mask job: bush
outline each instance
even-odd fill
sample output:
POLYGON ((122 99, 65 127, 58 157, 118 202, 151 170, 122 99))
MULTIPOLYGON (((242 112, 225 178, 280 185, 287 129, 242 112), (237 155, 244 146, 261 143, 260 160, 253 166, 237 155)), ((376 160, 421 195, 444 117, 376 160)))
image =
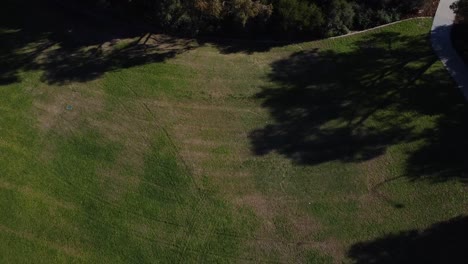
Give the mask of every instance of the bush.
POLYGON ((413 13, 417 11, 419 9, 424 6, 425 2, 425 0, 393 0, 391 6, 389 7, 394 8, 395 8, 398 13, 402 14, 413 13))
POLYGON ((341 34, 348 33, 353 24, 354 15, 355 15, 354 11, 350 3, 349 3, 344 0, 332 0, 329 5, 328 8, 327 20, 326 35, 331 36, 339 35, 341 34))
POLYGON ((454 11, 462 20, 466 21, 468 18, 468 0, 459 0, 459 1, 454 3, 451 7, 454 11))
POLYGON ((324 22, 324 18, 320 9, 313 3, 302 0, 277 0, 274 5, 274 11, 272 21, 273 27, 277 32, 286 33, 291 36, 292 35, 312 33, 319 33, 324 22))
MULTIPOLYGON (((146 21, 152 23, 159 31, 176 33, 186 35, 209 34, 236 35, 258 34, 291 38, 306 36, 310 38, 339 35, 352 30, 364 29, 398 20, 403 15, 413 13, 420 8, 426 0, 157 0, 80 0, 87 3, 122 11, 135 19, 142 18, 146 21)), ((455 8, 461 13, 465 12, 463 6, 468 0, 462 0, 455 8)))

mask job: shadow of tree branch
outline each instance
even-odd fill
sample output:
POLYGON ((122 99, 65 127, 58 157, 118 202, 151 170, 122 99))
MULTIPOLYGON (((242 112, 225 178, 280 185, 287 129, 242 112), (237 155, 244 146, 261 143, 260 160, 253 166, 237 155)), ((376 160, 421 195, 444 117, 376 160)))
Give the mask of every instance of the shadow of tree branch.
POLYGON ((468 217, 464 216, 458 216, 458 217, 442 222, 437 223, 426 229, 422 230, 411 230, 385 236, 372 241, 363 242, 355 244, 348 252, 348 256, 357 264, 363 263, 370 264, 377 263, 381 264, 390 263, 465 263, 468 258, 468 252, 465 247, 468 243, 468 217))
POLYGON ((358 162, 368 160, 383 154, 391 146, 399 144, 420 142, 422 147, 411 152, 407 164, 407 176, 416 179, 426 177, 436 181, 441 181, 451 178, 464 178, 467 167, 465 162, 468 140, 464 135, 468 135, 467 106, 460 92, 454 88, 453 83, 443 68, 432 66, 438 61, 431 48, 427 35, 405 36, 392 32, 380 32, 355 42, 350 51, 341 52, 313 50, 297 52, 286 58, 275 62, 271 65, 272 71, 268 78, 273 85, 264 88, 257 96, 271 113, 274 123, 251 132, 250 136, 253 152, 258 155, 265 155, 274 151, 279 153, 299 164, 313 165, 331 161, 358 162))
POLYGON ((18 73, 22 71, 37 70, 43 71, 42 81, 49 83, 84 82, 98 78, 106 72, 155 62, 161 62, 193 48, 197 46, 197 41, 152 34, 147 28, 135 27, 117 21, 107 21, 84 15, 79 12, 72 12, 50 1, 38 2, 27 0, 12 1, 6 0, 0 13, 2 25, 0 33, 1 44, 0 49, 0 70, 0 84, 6 84, 18 81, 18 73), (120 40, 133 41, 122 45, 120 40))

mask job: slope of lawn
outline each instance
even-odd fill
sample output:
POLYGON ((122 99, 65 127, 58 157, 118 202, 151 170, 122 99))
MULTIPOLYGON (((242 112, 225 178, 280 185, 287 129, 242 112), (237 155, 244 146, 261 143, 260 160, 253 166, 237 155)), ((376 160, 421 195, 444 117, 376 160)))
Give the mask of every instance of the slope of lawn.
POLYGON ((431 50, 428 35, 432 19, 415 19, 354 36, 276 47, 247 43, 206 43, 141 33, 114 38, 112 31, 102 25, 72 24, 78 14, 60 17, 64 22, 48 21, 41 9, 31 14, 15 6, 16 1, 7 1, 9 8, 2 9, 0 96, 0 262, 5 263, 166 263, 234 263, 257 262, 303 263, 403 263, 446 261, 456 263, 466 257, 468 199, 466 158, 468 127, 466 103, 431 50), (23 21, 20 16, 28 16, 32 21, 23 21))

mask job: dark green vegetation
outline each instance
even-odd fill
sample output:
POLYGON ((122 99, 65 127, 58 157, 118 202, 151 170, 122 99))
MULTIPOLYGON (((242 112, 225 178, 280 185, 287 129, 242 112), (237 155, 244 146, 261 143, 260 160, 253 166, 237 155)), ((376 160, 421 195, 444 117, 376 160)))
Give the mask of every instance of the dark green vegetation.
POLYGON ((226 0, 163 0, 159 1, 137 0, 130 1, 124 0, 82 1, 69 0, 61 2, 66 3, 89 2, 88 6, 95 7, 98 1, 97 7, 109 10, 129 19, 142 18, 163 31, 181 33, 190 35, 205 34, 212 34, 230 36, 237 35, 257 37, 265 34, 270 37, 281 38, 303 37, 312 38, 335 35, 346 33, 350 30, 362 29, 398 20, 402 17, 412 16, 417 14, 431 5, 432 0, 226 0))
POLYGON ((452 7, 457 14, 457 22, 454 26, 452 33, 452 37, 453 43, 455 48, 463 59, 464 59, 466 64, 468 64, 468 5, 468 1, 462 0, 457 2, 452 7))
POLYGON ((0 138, 0 262, 86 263, 215 262, 404 263, 449 261, 463 263, 466 259, 468 199, 467 185, 468 111, 466 103, 431 50, 429 41, 430 19, 415 19, 354 36, 279 47, 243 43, 213 44, 149 34, 131 35, 109 22, 98 22, 40 4, 30 13, 11 1, 1 11, 0 138))
POLYGON ((458 0, 458 1, 454 3, 451 7, 458 16, 460 16, 460 19, 463 20, 467 18, 468 16, 468 1, 464 0, 458 0))

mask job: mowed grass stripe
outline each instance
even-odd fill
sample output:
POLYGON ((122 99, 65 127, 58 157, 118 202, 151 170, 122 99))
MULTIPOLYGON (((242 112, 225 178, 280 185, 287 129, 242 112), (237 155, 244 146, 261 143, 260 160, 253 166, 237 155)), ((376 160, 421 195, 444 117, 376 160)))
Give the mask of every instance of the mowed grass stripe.
MULTIPOLYGON (((85 178, 84 181, 80 180, 78 184, 68 179, 62 179, 66 182, 70 183, 72 188, 75 192, 79 190, 80 195, 78 195, 79 200, 85 200, 89 203, 99 205, 101 202, 100 208, 112 208, 116 205, 108 204, 97 195, 92 192, 88 188, 92 186, 93 180, 89 178, 85 178), (79 189, 84 187, 82 186, 88 186, 87 188, 79 189)), ((84 142, 77 140, 79 141, 71 141, 70 143, 74 144, 78 147, 75 152, 78 151, 78 153, 83 152, 84 157, 90 154, 96 154, 100 157, 107 159, 107 152, 99 153, 97 148, 84 142), (83 148, 87 148, 86 145, 89 145, 90 150, 84 149, 83 148), (82 143, 85 143, 84 147, 82 143)), ((87 218, 86 217, 85 221, 99 225, 107 226, 109 225, 114 227, 110 229, 114 231, 118 230, 122 230, 122 227, 118 225, 116 226, 101 220, 96 220, 99 218, 91 217, 91 219, 87 218)), ((59 175, 66 175, 69 177, 72 173, 68 172, 58 172, 59 175)), ((58 161, 58 164, 60 164, 60 168, 66 166, 64 161, 58 161)), ((68 147, 62 151, 67 151, 64 153, 60 153, 66 156, 66 152, 70 151, 70 147, 68 147)), ((123 212, 118 210, 117 208, 117 212, 112 213, 118 215, 123 213, 123 212)), ((164 242, 164 240, 155 239, 158 241, 164 242)), ((194 251, 190 249, 186 251, 188 252, 194 251)), ((208 256, 214 254, 207 253, 208 256)), ((169 168, 165 167, 165 171, 169 168)), ((128 213, 128 211, 124 211, 124 213, 128 213)), ((88 139, 89 141, 89 136, 86 136, 88 139)), ((81 170, 80 174, 84 172, 81 170)), ((157 233, 161 236, 160 232, 157 233)), ((76 164, 72 165, 76 167, 76 164)), ((139 204, 141 201, 139 198, 139 204)), ((137 235, 138 238, 141 235, 137 235)), ((171 181, 174 179, 170 179, 171 181)), ((64 170, 60 169, 58 170, 64 170)))

